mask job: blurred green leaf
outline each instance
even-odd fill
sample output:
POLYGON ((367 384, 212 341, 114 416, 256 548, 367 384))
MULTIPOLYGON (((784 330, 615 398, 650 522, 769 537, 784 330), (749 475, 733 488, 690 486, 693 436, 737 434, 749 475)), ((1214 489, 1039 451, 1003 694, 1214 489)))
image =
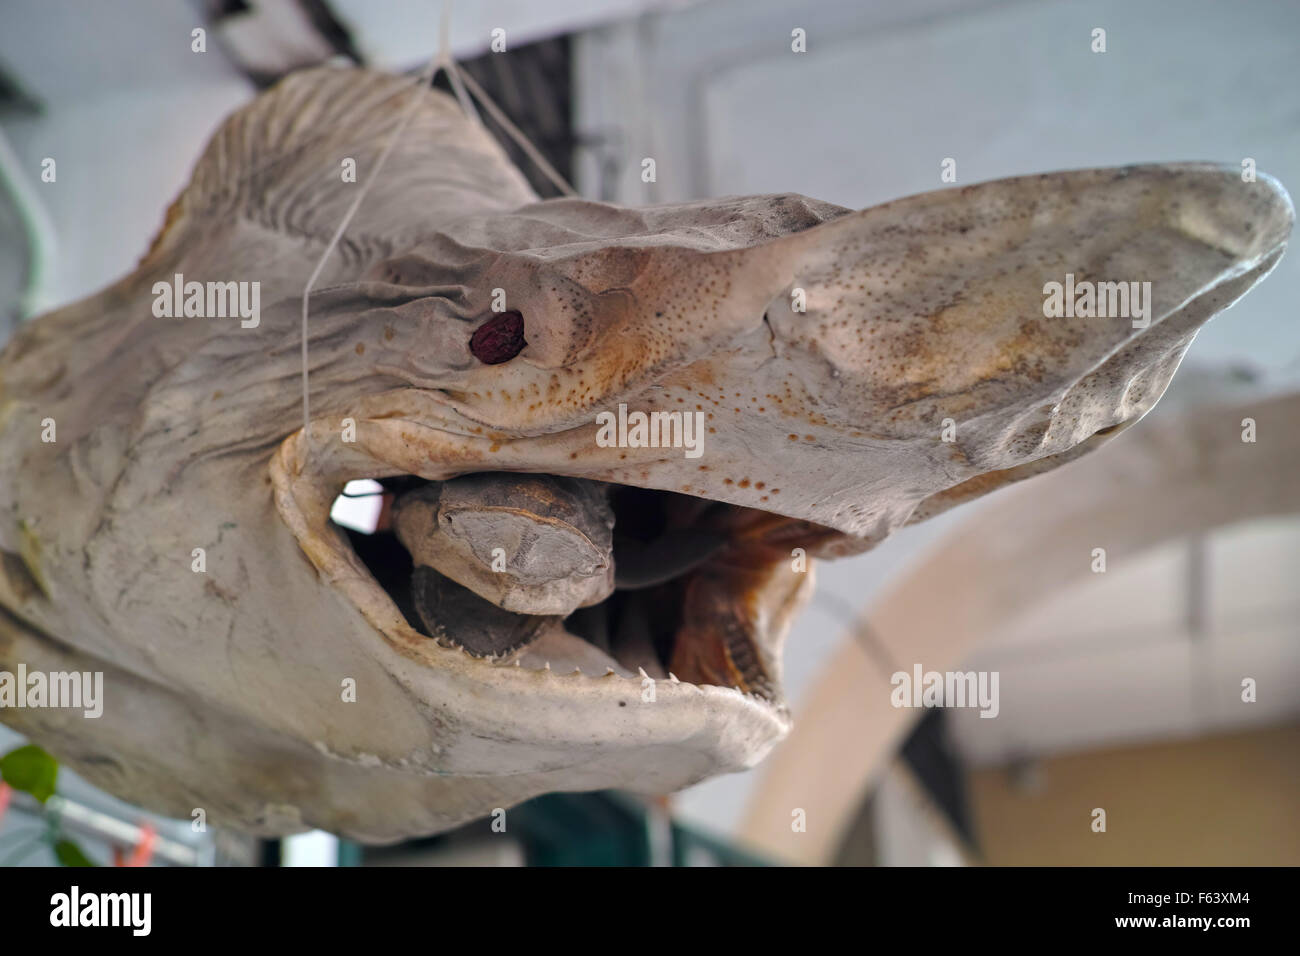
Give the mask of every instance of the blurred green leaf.
POLYGON ((69 867, 92 867, 97 865, 89 859, 78 845, 73 841, 65 838, 57 841, 53 847, 54 853, 61 865, 69 867))
POLYGON ((28 793, 43 804, 55 793, 58 768, 57 761, 36 745, 26 745, 12 751, 0 758, 0 778, 16 790, 28 793))

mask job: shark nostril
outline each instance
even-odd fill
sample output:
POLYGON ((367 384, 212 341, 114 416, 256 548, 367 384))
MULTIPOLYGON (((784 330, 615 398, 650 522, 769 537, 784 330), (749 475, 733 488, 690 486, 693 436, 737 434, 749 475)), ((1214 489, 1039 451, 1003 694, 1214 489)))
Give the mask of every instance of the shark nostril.
POLYGON ((470 341, 470 350, 473 355, 485 364, 493 365, 505 362, 515 357, 527 343, 524 337, 524 322, 521 313, 517 311, 508 311, 494 316, 478 327, 473 334, 470 341))

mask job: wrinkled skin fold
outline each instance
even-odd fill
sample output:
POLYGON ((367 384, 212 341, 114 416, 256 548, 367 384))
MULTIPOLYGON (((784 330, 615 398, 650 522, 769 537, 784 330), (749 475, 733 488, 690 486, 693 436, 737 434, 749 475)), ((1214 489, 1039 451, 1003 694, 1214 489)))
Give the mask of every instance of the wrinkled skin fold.
MULTIPOLYGON (((1276 182, 1206 165, 1141 166, 1020 178, 930 193, 857 212, 794 195, 720 199, 636 210, 574 199, 539 201, 489 138, 442 95, 383 74, 325 68, 293 75, 222 124, 138 270, 102 293, 29 323, 0 354, 0 669, 103 670, 106 700, 102 719, 47 708, 0 714, 94 782, 138 804, 183 818, 201 806, 213 821, 268 835, 316 827, 372 842, 434 832, 546 791, 620 787, 659 793, 757 763, 790 727, 779 692, 781 638, 813 582, 791 566, 794 548, 825 558, 866 550, 899 527, 1090 452, 1155 404, 1200 325, 1236 300, 1277 263, 1292 226, 1292 204, 1276 182), (673 591, 681 618, 669 664, 711 675, 748 653, 773 689, 763 694, 638 674, 568 673, 479 659, 418 631, 328 518, 332 500, 352 478, 443 481, 478 472, 528 472, 666 493, 713 508, 697 521, 731 543, 673 591), (354 157, 363 179, 412 95, 424 101, 312 292, 309 343, 311 423, 304 431, 299 390, 299 294, 358 187, 340 182, 340 161, 354 157), (262 313, 255 329, 225 318, 155 319, 152 286, 178 273, 198 281, 260 281, 262 313), (700 411, 706 425, 703 455, 687 459, 679 449, 600 447, 594 417, 623 403, 640 411, 700 411), (1129 318, 1045 318, 1043 285, 1065 278, 1153 283, 1150 327, 1136 329, 1129 318), (526 346, 511 358, 488 365, 471 350, 472 334, 493 315, 494 289, 522 316, 526 346), (57 441, 41 441, 44 419, 57 422, 57 441)), ((578 647, 561 624, 545 646, 578 647)))

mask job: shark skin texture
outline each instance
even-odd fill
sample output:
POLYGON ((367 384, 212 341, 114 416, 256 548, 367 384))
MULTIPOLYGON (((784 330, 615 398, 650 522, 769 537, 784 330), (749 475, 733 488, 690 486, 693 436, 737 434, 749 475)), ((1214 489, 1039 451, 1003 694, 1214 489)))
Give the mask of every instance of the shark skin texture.
POLYGON ((540 201, 486 133, 443 94, 384 73, 325 67, 294 74, 224 121, 136 271, 96 295, 28 323, 0 353, 0 670, 104 671, 104 716, 54 708, 0 710, 0 718, 107 791, 158 812, 275 836, 315 827, 371 843, 437 832, 545 792, 616 788, 659 794, 756 765, 791 728, 780 686, 782 640, 814 581, 803 560, 861 553, 900 527, 1092 452, 1154 406, 1199 327, 1261 280, 1282 256, 1295 214, 1280 184, 1207 164, 1157 165, 1054 173, 936 191, 857 211, 795 195, 733 197, 640 209, 570 198, 540 201), (525 647, 489 656, 471 654, 435 622, 422 629, 328 513, 347 481, 368 478, 419 488, 483 472, 569 478, 610 497, 616 560, 620 528, 702 529, 721 542, 672 580, 582 609, 620 621, 615 637, 577 635, 577 617, 549 619, 525 647), (1045 317, 1044 285, 1066 278, 1151 283, 1149 319, 1045 317), (622 405, 641 411, 701 413, 703 451, 598 444, 596 416, 622 405), (260 283, 260 318, 156 318, 154 285, 185 280, 260 283), (359 187, 338 174, 349 157, 363 182, 413 96, 421 102, 312 291, 307 345, 311 423, 302 424, 300 294, 359 187), (496 291, 522 320, 523 349, 507 328, 482 362, 471 339, 493 316, 496 291), (57 440, 42 441, 45 419, 57 423, 57 440))

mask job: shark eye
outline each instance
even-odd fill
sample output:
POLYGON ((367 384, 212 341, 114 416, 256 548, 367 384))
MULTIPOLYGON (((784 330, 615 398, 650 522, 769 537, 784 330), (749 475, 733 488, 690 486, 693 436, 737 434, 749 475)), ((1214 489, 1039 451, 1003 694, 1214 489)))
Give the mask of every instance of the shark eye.
POLYGON ((519 311, 508 311, 492 317, 477 328, 470 339, 470 352, 484 364, 493 365, 503 363, 515 357, 526 345, 523 317, 519 311))

